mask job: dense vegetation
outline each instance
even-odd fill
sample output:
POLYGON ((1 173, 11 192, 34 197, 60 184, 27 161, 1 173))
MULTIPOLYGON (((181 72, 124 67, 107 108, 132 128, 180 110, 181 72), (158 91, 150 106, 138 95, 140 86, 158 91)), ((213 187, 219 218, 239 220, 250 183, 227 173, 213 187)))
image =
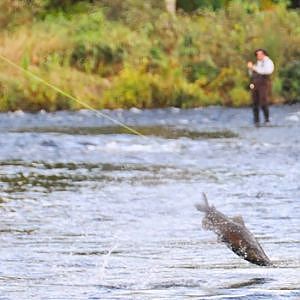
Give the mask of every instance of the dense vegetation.
MULTIPOLYGON (((297 10, 287 8, 287 1, 246 1, 238 0, 194 1, 194 7, 184 7, 178 0, 176 17, 166 12, 164 2, 153 0, 96 0, 92 1, 66 0, 2 0, 0 4, 0 53, 25 68, 92 106, 96 108, 126 108, 133 107, 146 108, 176 106, 184 108, 218 104, 235 106, 248 105, 250 101, 248 86, 249 81, 246 65, 247 60, 254 60, 253 51, 259 47, 266 48, 276 65, 276 71, 273 77, 273 102, 295 101, 299 100, 300 64, 300 16, 297 10)), ((61 109, 78 109, 82 106, 0 60, 0 111, 23 109, 33 111, 44 109, 51 111, 61 109)))

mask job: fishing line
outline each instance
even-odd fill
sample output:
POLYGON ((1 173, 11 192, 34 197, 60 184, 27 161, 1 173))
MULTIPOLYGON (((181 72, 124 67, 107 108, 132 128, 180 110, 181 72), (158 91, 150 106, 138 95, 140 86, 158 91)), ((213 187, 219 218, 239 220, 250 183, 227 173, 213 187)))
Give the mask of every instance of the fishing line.
MULTIPOLYGON (((147 137, 138 131, 128 126, 122 122, 108 115, 101 112, 101 111, 97 110, 82 100, 77 98, 66 92, 42 78, 30 71, 20 66, 1 54, 0 53, 0 58, 8 64, 33 78, 38 81, 49 87, 68 98, 78 103, 92 111, 96 114, 96 116, 100 118, 103 117, 124 128, 130 132, 146 139, 147 137)), ((104 255, 103 260, 101 271, 101 282, 104 278, 105 274, 109 261, 110 257, 115 249, 119 246, 116 242, 108 251, 106 255, 104 255)))
POLYGON ((66 92, 54 85, 42 78, 30 71, 20 66, 1 54, 0 55, 0 59, 1 59, 10 65, 21 71, 26 74, 49 87, 68 98, 80 104, 86 108, 94 112, 98 117, 102 117, 107 119, 111 121, 116 124, 117 124, 126 129, 132 133, 141 137, 146 138, 146 136, 131 127, 128 126, 124 123, 108 115, 101 112, 101 111, 97 110, 82 100, 77 98, 66 92))

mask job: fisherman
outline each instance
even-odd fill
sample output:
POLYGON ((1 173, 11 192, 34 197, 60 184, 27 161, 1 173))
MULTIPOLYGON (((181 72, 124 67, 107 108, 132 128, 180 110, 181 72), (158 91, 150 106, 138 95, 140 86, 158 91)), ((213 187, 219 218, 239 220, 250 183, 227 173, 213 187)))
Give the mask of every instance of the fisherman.
POLYGON ((261 108, 263 112, 265 124, 268 125, 270 121, 269 116, 269 110, 268 106, 269 102, 269 98, 271 93, 271 80, 270 76, 274 70, 274 64, 272 60, 268 56, 267 52, 263 49, 258 49, 254 52, 257 60, 255 64, 253 62, 249 61, 247 65, 248 67, 249 73, 252 79, 250 86, 252 93, 254 124, 259 127, 260 118, 259 117, 259 109, 261 108))

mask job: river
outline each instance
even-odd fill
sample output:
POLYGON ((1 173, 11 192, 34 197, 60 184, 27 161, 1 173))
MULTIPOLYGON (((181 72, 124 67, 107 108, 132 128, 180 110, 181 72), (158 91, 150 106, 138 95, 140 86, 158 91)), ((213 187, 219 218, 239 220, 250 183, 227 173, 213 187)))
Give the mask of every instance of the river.
POLYGON ((102 112, 140 131, 144 136, 134 135, 89 111, 48 113, 42 112, 34 114, 19 112, 0 114, 0 207, 1 211, 0 240, 0 299, 247 299, 300 299, 300 105, 287 106, 272 106, 271 111, 272 126, 256 128, 252 125, 250 108, 236 109, 213 107, 202 109, 182 110, 175 108, 142 111, 137 109, 108 111, 102 112), (251 264, 232 253, 224 244, 218 243, 214 233, 203 230, 201 226, 202 214, 193 206, 201 200, 201 192, 206 192, 210 202, 228 216, 242 215, 247 226, 255 235, 274 264, 274 267, 261 267, 251 264))

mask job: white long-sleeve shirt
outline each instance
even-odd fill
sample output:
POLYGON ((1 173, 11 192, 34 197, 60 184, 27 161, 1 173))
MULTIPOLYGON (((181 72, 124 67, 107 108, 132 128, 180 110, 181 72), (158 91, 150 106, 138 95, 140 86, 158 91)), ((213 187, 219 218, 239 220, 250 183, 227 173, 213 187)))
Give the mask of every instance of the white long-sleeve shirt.
POLYGON ((273 73, 274 69, 274 64, 272 60, 267 56, 266 56, 262 59, 264 60, 258 60, 256 63, 253 67, 253 71, 254 71, 259 74, 264 75, 269 75, 273 73))

